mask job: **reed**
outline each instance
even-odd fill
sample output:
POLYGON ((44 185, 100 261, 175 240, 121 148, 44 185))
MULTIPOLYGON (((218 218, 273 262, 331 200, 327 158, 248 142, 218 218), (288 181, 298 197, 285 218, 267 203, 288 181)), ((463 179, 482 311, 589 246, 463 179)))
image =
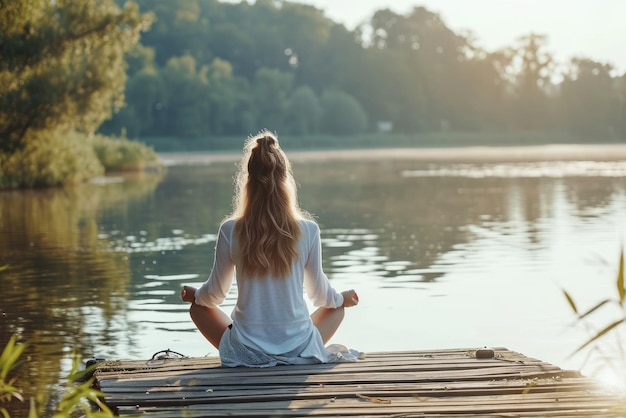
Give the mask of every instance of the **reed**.
POLYGON ((570 294, 566 290, 562 290, 569 305, 576 317, 577 324, 584 326, 588 329, 595 329, 591 325, 594 316, 599 312, 614 308, 619 312, 615 318, 602 326, 596 331, 592 332, 591 336, 578 347, 571 355, 589 350, 588 358, 595 354, 599 356, 602 361, 601 369, 607 367, 615 371, 623 380, 619 383, 626 387, 626 350, 623 343, 624 339, 620 337, 620 327, 626 323, 626 291, 624 275, 624 250, 622 246, 619 258, 617 274, 614 288, 615 294, 598 302, 590 308, 581 311, 570 294), (610 337, 615 337, 615 350, 618 354, 608 354, 604 348, 610 337))
MULTIPOLYGON (((88 418, 110 418, 116 416, 101 400, 103 393, 93 388, 94 378, 92 374, 96 366, 95 364, 83 370, 80 370, 80 358, 75 352, 72 356, 72 368, 67 379, 67 384, 65 392, 57 404, 52 418, 69 418, 77 416, 88 418), (92 377, 85 379, 85 376, 92 377), (97 409, 91 406, 95 405, 97 409)), ((26 348, 26 344, 17 344, 17 336, 13 335, 0 355, 0 415, 4 418, 12 418, 8 408, 9 403, 17 401, 23 402, 22 390, 16 386, 17 377, 10 375, 20 365, 20 358, 26 348)), ((46 403, 46 393, 38 393, 30 399, 28 418, 38 418, 40 406, 46 403)))

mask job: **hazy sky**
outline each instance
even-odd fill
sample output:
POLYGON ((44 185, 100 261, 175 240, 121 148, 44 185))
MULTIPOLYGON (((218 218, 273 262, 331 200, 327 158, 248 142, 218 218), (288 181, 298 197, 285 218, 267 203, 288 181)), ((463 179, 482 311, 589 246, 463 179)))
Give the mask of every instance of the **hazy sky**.
POLYGON ((470 30, 474 34, 478 45, 490 51, 506 46, 512 45, 517 37, 532 32, 548 35, 548 47, 559 62, 563 62, 574 56, 584 56, 598 61, 612 63, 620 74, 626 71, 626 0, 361 0, 298 0, 298 2, 313 5, 325 11, 326 16, 345 25, 352 30, 360 22, 368 20, 375 10, 389 8, 398 13, 405 14, 415 6, 423 6, 432 11, 439 13, 446 24, 457 33, 462 30, 470 30))

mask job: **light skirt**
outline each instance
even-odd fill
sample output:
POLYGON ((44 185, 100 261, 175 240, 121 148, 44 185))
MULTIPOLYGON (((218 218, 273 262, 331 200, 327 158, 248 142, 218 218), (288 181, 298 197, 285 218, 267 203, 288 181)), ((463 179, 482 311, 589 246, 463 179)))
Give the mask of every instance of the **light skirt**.
POLYGON ((308 339, 301 345, 290 352, 278 354, 269 354, 255 348, 247 346, 241 342, 231 328, 227 328, 221 339, 219 346, 219 353, 222 365, 229 367, 270 367, 278 365, 297 364, 309 364, 355 362, 362 354, 355 350, 349 350, 340 345, 333 345, 326 348, 316 327, 308 339))

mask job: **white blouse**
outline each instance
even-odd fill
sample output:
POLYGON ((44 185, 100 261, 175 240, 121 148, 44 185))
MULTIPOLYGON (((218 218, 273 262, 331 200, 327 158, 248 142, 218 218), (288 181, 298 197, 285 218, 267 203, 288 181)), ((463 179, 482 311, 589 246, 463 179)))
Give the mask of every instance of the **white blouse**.
MULTIPOLYGON (((332 287, 322 268, 320 232, 318 225, 314 221, 300 220, 301 235, 298 245, 298 256, 293 262, 290 275, 285 278, 264 277, 244 278, 237 276, 238 297, 236 305, 231 315, 233 322, 232 328, 227 330, 220 343, 220 355, 224 364, 234 366, 240 365, 260 367, 287 363, 302 362, 302 357, 310 357, 312 362, 322 362, 335 361, 329 358, 318 331, 311 321, 304 297, 303 288, 316 307, 338 308, 343 304, 343 296, 332 287), (250 364, 249 355, 239 355, 241 348, 232 346, 242 345, 255 353, 254 357, 262 356, 263 360, 256 361, 269 364, 250 364), (223 352, 231 353, 228 357, 246 357, 224 359, 223 352)), ((241 269, 233 252, 237 247, 234 234, 235 220, 228 220, 221 225, 216 244, 214 266, 208 279, 196 292, 195 304, 215 308, 222 303, 230 290, 235 272, 241 269)))

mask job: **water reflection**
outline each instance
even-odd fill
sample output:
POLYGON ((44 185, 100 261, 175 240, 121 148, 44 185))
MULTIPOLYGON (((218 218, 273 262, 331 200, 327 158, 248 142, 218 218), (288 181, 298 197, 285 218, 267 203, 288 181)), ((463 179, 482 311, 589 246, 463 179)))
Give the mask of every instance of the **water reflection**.
MULTIPOLYGON (((125 325, 116 321, 127 305, 126 285, 131 278, 127 258, 119 254, 103 251, 106 247, 100 237, 98 218, 102 212, 110 211, 122 216, 130 203, 151 195, 160 178, 152 176, 144 179, 130 178, 124 183, 103 185, 87 184, 74 188, 51 190, 6 191, 0 192, 0 264, 8 267, 0 273, 0 288, 2 316, 0 330, 0 343, 3 348, 11 335, 16 334, 21 342, 29 343, 25 354, 30 360, 22 368, 18 385, 27 390, 26 397, 38 392, 56 391, 62 375, 63 360, 66 364, 70 352, 75 349, 84 356, 91 356, 96 347, 109 344, 115 340, 116 330, 125 325)), ((26 406, 13 403, 11 407, 20 408, 15 416, 25 416, 26 406)))
MULTIPOLYGON (((349 313, 335 340, 368 351, 501 345, 569 368, 580 364, 566 361, 567 354, 587 338, 585 331, 570 327, 572 317, 560 289, 565 288, 588 306, 611 294, 619 246, 624 237, 626 213, 626 179, 613 175, 625 169, 621 164, 463 164, 392 160, 384 161, 330 161, 293 163, 302 206, 314 214, 321 226, 325 270, 337 288, 357 288, 362 301, 358 310, 349 313)), ((38 390, 56 386, 74 347, 85 357, 149 359, 155 352, 168 348, 187 355, 217 354, 195 330, 178 295, 183 284, 200 285, 211 270, 217 227, 230 208, 235 167, 231 162, 198 166, 170 167, 165 177, 94 183, 67 190, 0 192, 0 265, 9 264, 9 269, 0 273, 0 307, 5 313, 0 330, 0 342, 5 343, 13 332, 30 344, 31 361, 21 375, 20 385, 38 390)), ((238 291, 233 287, 224 307, 231 310, 238 291)))

